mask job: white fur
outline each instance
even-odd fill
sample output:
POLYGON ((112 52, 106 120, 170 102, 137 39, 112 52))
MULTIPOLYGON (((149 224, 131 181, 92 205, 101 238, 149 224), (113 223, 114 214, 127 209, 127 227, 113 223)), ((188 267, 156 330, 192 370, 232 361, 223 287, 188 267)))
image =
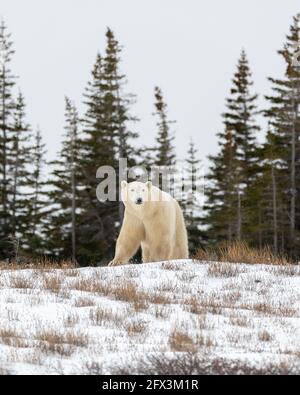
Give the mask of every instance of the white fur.
POLYGON ((115 256, 109 265, 127 264, 140 246, 142 247, 142 254, 143 262, 149 262, 188 258, 188 246, 187 233, 182 212, 178 202, 169 195, 153 185, 150 181, 146 183, 136 182, 129 183, 122 181, 121 190, 122 199, 125 205, 125 213, 121 231, 117 242, 115 256), (138 199, 142 200, 142 204, 137 204, 138 199))

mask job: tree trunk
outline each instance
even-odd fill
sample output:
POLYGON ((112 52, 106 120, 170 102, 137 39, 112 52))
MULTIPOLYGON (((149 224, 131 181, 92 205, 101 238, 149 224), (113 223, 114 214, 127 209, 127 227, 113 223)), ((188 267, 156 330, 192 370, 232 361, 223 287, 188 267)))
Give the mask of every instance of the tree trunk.
MULTIPOLYGON (((74 157, 72 160, 72 172, 71 176, 72 180, 71 179, 72 185, 72 261, 76 266, 76 183, 75 179, 74 162, 74 157)), ((72 156, 74 156, 74 154, 72 151, 72 156)))
POLYGON ((16 225, 17 221, 16 214, 16 207, 18 183, 19 169, 19 145, 17 141, 16 152, 16 156, 15 160, 16 160, 14 172, 13 181, 13 187, 12 206, 12 232, 15 237, 16 231, 16 225))
POLYGON ((296 125, 298 113, 298 106, 296 102, 295 95, 295 89, 293 89, 293 123, 292 127, 291 146, 291 190, 290 213, 290 227, 291 249, 293 253, 295 242, 295 222, 296 200, 296 125))
POLYGON ((273 243, 274 253, 277 254, 278 252, 278 234, 277 207, 277 193, 276 178, 275 173, 274 164, 272 164, 272 170, 271 174, 272 182, 272 187, 273 207, 273 243))
POLYGON ((237 200, 238 198, 237 207, 237 240, 241 240, 241 224, 242 220, 241 213, 241 197, 240 190, 240 186, 238 183, 237 190, 237 200))
POLYGON ((259 204, 258 211, 258 222, 259 222, 258 237, 259 249, 262 249, 262 213, 261 204, 259 204))
POLYGON ((3 78, 2 101, 2 122, 3 144, 3 148, 2 146, 3 154, 2 183, 3 193, 2 197, 2 201, 4 216, 4 228, 6 227, 7 221, 7 151, 6 153, 7 147, 7 136, 6 113, 6 102, 5 97, 6 99, 5 80, 5 68, 3 65, 3 78))

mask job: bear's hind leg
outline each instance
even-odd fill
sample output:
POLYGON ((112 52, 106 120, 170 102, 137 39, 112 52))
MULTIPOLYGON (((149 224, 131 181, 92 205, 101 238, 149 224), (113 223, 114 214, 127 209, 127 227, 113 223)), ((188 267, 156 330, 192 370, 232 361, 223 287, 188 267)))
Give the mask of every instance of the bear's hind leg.
POLYGON ((150 259, 154 262, 160 261, 164 261, 169 260, 172 258, 172 246, 170 242, 165 242, 161 241, 159 244, 155 245, 152 246, 151 255, 150 259))

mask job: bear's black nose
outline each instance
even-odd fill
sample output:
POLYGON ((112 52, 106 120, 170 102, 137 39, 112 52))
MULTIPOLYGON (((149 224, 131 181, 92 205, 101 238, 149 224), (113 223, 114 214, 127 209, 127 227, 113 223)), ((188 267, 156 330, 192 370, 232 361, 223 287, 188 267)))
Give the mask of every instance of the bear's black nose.
POLYGON ((140 205, 141 203, 142 205, 143 200, 142 202, 142 198, 137 198, 136 200, 136 204, 140 205))

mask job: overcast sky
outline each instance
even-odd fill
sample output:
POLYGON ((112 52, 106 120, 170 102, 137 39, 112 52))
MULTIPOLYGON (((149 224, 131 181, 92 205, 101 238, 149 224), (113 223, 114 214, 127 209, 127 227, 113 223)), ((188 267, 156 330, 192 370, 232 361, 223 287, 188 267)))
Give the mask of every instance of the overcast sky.
POLYGON ((12 35, 16 52, 12 68, 19 77, 18 83, 24 94, 28 105, 28 119, 33 126, 39 125, 46 141, 50 158, 54 157, 62 137, 64 121, 64 96, 69 95, 83 113, 82 96, 98 51, 103 52, 105 47, 105 32, 108 25, 114 32, 123 47, 121 68, 128 78, 127 91, 137 94, 137 102, 131 111, 142 120, 136 125, 144 144, 152 144, 156 131, 153 116, 153 86, 158 85, 162 88, 169 107, 169 118, 178 121, 174 126, 178 155, 184 158, 190 135, 195 139, 201 159, 216 151, 217 144, 216 133, 222 129, 221 114, 224 110, 224 104, 241 49, 245 48, 249 59, 255 85, 255 91, 261 95, 260 106, 264 104, 262 96, 270 90, 267 76, 282 76, 284 71, 283 63, 276 51, 282 47, 293 16, 300 12, 299 0, 93 0, 0 0, 0 17, 4 18, 12 35))

